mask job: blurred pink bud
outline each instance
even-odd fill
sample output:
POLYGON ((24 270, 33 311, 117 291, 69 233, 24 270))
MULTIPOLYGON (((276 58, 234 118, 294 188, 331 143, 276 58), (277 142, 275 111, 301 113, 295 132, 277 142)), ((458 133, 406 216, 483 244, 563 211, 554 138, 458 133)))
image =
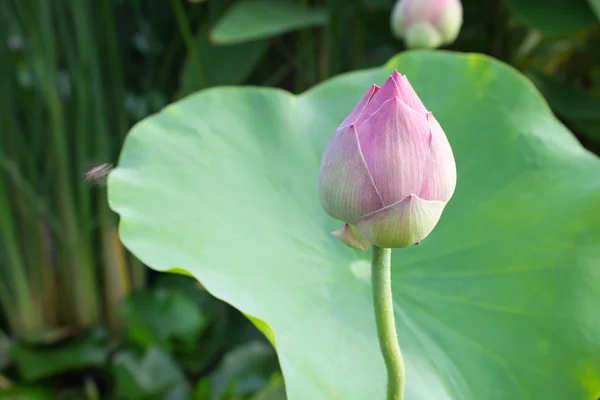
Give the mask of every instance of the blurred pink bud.
POLYGON ((351 247, 365 251, 372 244, 385 248, 406 247, 419 242, 429 234, 437 223, 446 204, 453 194, 456 184, 456 167, 451 147, 442 129, 431 113, 426 109, 406 77, 395 71, 381 88, 374 84, 336 130, 326 148, 322 159, 319 176, 319 195, 321 204, 329 215, 347 223, 333 234, 351 247))
POLYGON ((391 25, 392 31, 396 37, 403 38, 409 48, 436 48, 444 44, 451 44, 458 36, 463 20, 463 10, 460 0, 398 0, 391 14, 391 25))

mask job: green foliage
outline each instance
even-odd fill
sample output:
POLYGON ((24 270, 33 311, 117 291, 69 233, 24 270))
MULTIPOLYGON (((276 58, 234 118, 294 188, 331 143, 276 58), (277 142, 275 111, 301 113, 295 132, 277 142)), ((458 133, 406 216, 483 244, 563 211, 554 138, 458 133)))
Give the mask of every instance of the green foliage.
POLYGON ((269 42, 264 40, 255 41, 239 44, 224 46, 217 46, 211 43, 206 32, 201 32, 195 40, 195 48, 182 68, 179 96, 184 96, 206 87, 222 85, 234 85, 246 80, 264 56, 268 48, 269 42))
POLYGON ((544 1, 534 0, 506 0, 506 4, 514 15, 518 21, 539 30, 548 35, 553 36, 558 36, 571 34, 580 32, 591 27, 598 22, 589 6, 595 6, 592 2, 597 0, 590 0, 589 4, 587 0, 548 0, 544 1))
POLYGON ((272 347, 262 341, 255 341, 246 343, 233 349, 224 356, 220 365, 208 379, 209 395, 209 399, 216 400, 227 398, 239 398, 256 392, 265 386, 265 391, 269 386, 269 375, 277 366, 277 359, 273 351, 272 347))
POLYGON ((108 352, 106 347, 107 339, 105 334, 100 331, 93 331, 86 336, 75 341, 55 345, 51 347, 39 346, 32 346, 18 342, 14 343, 11 349, 11 355, 22 378, 26 381, 33 381, 58 375, 66 372, 95 367, 100 368, 106 363, 108 352))
POLYGON ((1 45, 0 118, 4 121, 0 143, 0 303, 11 331, 16 334, 41 337, 47 332, 51 338, 56 330, 78 329, 104 322, 116 329, 118 325, 113 310, 132 287, 143 287, 145 272, 137 261, 128 257, 118 239, 115 216, 108 210, 105 191, 96 189, 83 181, 84 173, 97 163, 112 161, 129 124, 125 109, 125 92, 120 50, 115 37, 115 15, 106 2, 24 0, 3 2, 0 6, 1 45))
MULTIPOLYGON (((130 399, 151 399, 244 400, 260 394, 271 395, 281 394, 281 379, 277 379, 278 362, 274 350, 255 328, 242 315, 198 288, 192 279, 166 274, 158 280, 154 289, 132 295, 122 306, 120 312, 127 327, 120 340, 111 339, 101 330, 92 331, 77 339, 65 339, 52 346, 16 341, 11 344, 10 353, 18 381, 26 383, 30 386, 13 385, 11 381, 0 376, 0 389, 6 389, 9 394, 27 399, 47 398, 42 396, 63 400, 99 399, 97 384, 107 398, 130 399), (85 387, 64 387, 60 383, 66 374, 85 376, 85 387), (41 383, 57 382, 43 390, 41 383), (102 375, 109 376, 109 385, 101 383, 107 379, 102 375)), ((280 395, 277 400, 286 399, 280 395)))
POLYGON ((121 309, 121 314, 127 321, 128 337, 131 341, 144 348, 154 345, 159 346, 170 352, 179 346, 183 352, 192 350, 207 324, 206 318, 195 302, 185 294, 173 291, 159 289, 154 291, 135 294, 127 299, 121 309))
POLYGON ((559 116, 563 117, 572 124, 590 141, 596 146, 600 146, 600 96, 585 91, 581 89, 548 76, 534 75, 533 80, 553 109, 559 116))
POLYGON ((585 151, 552 114, 532 84, 510 68, 483 56, 422 52, 403 54, 381 68, 335 78, 298 97, 267 89, 213 89, 174 104, 135 127, 127 138, 118 167, 109 177, 110 206, 120 213, 122 241, 147 264, 161 271, 175 267, 188 269, 216 296, 269 324, 273 330, 289 396, 298 399, 358 399, 383 397, 384 371, 375 333, 370 295, 368 255, 345 248, 328 233, 340 225, 326 216, 317 200, 317 173, 323 147, 338 124, 373 82, 381 83, 395 67, 407 75, 426 104, 444 127, 455 153, 458 169, 458 187, 436 230, 418 246, 394 253, 393 285, 397 308, 398 332, 407 362, 408 399, 481 398, 589 398, 598 394, 600 343, 585 332, 596 323, 597 281, 592 278, 593 260, 599 256, 600 220, 594 210, 600 198, 596 182, 600 169, 598 159, 585 151))
MULTIPOLYGON (((122 140, 132 124, 159 110, 172 101, 209 87, 244 84, 279 87, 299 93, 340 72, 380 65, 405 47, 389 32, 389 13, 395 0, 203 0, 150 2, 137 0, 10 0, 0 3, 0 325, 9 335, 0 337, 0 398, 44 399, 167 398, 186 391, 194 400, 284 399, 282 380, 265 341, 240 312, 210 296, 190 279, 170 274, 155 275, 154 289, 146 292, 146 269, 120 245, 115 216, 107 207, 105 187, 82 182, 85 172, 99 163, 115 163, 122 140), (150 377, 159 362, 169 367, 163 382, 150 377), (238 359, 245 367, 232 372, 228 359, 238 359)), ((486 67, 473 57, 465 69, 427 66, 419 73, 408 55, 397 65, 414 77, 436 115, 468 109, 470 103, 455 93, 477 93, 503 109, 498 123, 492 106, 473 105, 460 121, 450 116, 443 122, 460 139, 459 192, 443 229, 420 247, 397 256, 403 319, 400 335, 421 355, 410 358, 422 374, 415 384, 446 393, 476 393, 461 350, 480 363, 477 374, 496 374, 493 387, 522 385, 529 394, 532 373, 514 366, 541 363, 546 350, 565 362, 560 369, 551 359, 538 372, 548 372, 557 392, 597 395, 598 366, 583 355, 574 365, 583 343, 572 331, 593 325, 579 307, 591 305, 589 281, 575 293, 584 263, 595 256, 591 226, 596 214, 588 203, 594 194, 591 164, 588 173, 573 172, 577 150, 543 109, 529 119, 526 104, 540 103, 526 83, 502 90, 499 101, 488 84, 498 82, 489 71, 508 74, 507 82, 523 82, 503 67, 486 67), (561 345, 543 340, 547 331, 574 344, 571 354, 563 355, 561 345), (453 75, 432 95, 435 81, 426 79, 431 69, 453 75), (464 243, 448 239, 450 229, 460 221, 464 243), (479 354, 499 348, 497 359, 479 354), (551 306, 555 306, 556 324, 549 325, 551 306), (522 306, 524 317, 505 313, 522 306), (507 341, 508 333, 526 339, 507 341), (516 291, 500 299, 510 285, 516 291), (468 205, 470 216, 457 215, 468 205)), ((249 242, 261 237, 260 248, 236 247, 228 257, 254 271, 266 267, 272 281, 290 278, 284 272, 294 268, 304 276, 316 277, 299 310, 288 305, 303 288, 273 290, 256 280, 227 282, 232 263, 222 266, 209 251, 201 256, 208 289, 240 307, 273 345, 280 346, 281 326, 292 326, 301 332, 283 329, 282 359, 294 393, 308 370, 340 361, 341 370, 307 377, 322 387, 332 387, 371 366, 380 372, 371 340, 364 297, 369 288, 355 279, 369 274, 361 258, 329 244, 324 257, 331 221, 314 209, 300 215, 308 203, 318 208, 311 184, 322 146, 334 125, 368 83, 381 78, 380 68, 330 82, 296 98, 271 92, 215 89, 165 110, 156 121, 190 103, 195 125, 188 131, 191 143, 173 165, 185 167, 169 182, 158 174, 164 194, 173 193, 169 207, 178 205, 181 187, 194 185, 194 207, 206 206, 195 230, 212 221, 211 236, 183 238, 181 245, 217 251, 228 234, 249 242), (229 109, 229 96, 243 96, 249 103, 250 125, 229 109), (274 232, 286 232, 298 241, 288 257, 289 247, 265 248, 274 232), (232 131, 225 125, 215 131, 222 142, 205 134, 211 123, 223 120, 235 125, 232 131), (302 336, 304 320, 325 330, 302 336), (314 351, 312 344, 334 343, 330 353, 314 351), (357 306, 357 312, 338 309, 346 300, 357 306), (225 177, 215 172, 219 163, 228 163, 225 177), (272 201, 278 204, 259 215, 251 215, 272 201), (236 142, 225 148, 230 132, 237 132, 236 142), (324 281, 319 268, 332 274, 334 281, 324 281), (283 118, 277 111, 284 107, 294 115, 283 118), (228 210, 244 213, 233 222, 228 210), (358 361, 347 363, 345 349, 358 361), (284 166, 301 164, 300 173, 284 166), (286 261, 269 270, 272 260, 286 261), (310 353, 319 359, 303 364, 310 353), (356 293, 336 279, 347 280, 356 293), (228 288, 244 288, 232 295, 228 288), (234 179, 240 187, 225 185, 234 179)), ((600 94, 600 28, 599 0, 509 0, 502 2, 463 1, 466 22, 452 50, 487 53, 518 68, 533 80, 554 111, 589 150, 600 152, 597 105, 600 94)), ((180 137, 188 122, 166 117, 173 137, 180 137)), ((183 269, 165 252, 164 268, 183 269)), ((592 339, 586 356, 598 355, 592 339)), ((363 391, 361 379, 347 379, 363 391)), ((133 204, 156 203, 161 197, 133 204)))
POLYGON ((151 399, 184 399, 189 396, 190 388, 188 382, 176 363, 167 353, 156 347, 150 347, 141 358, 137 358, 130 352, 122 352, 116 355, 113 363, 114 373, 117 378, 117 395, 119 399, 128 400, 151 399))
POLYGON ((0 331, 0 372, 4 369, 9 365, 10 361, 9 350, 10 352, 10 341, 2 331, 0 331))
POLYGON ((121 312, 127 323, 127 346, 118 351, 112 363, 112 370, 117 382, 117 391, 119 398, 128 399, 152 398, 173 399, 192 397, 199 400, 225 400, 234 394, 236 399, 245 399, 269 385, 269 377, 277 368, 277 360, 274 350, 255 329, 249 330, 250 324, 241 314, 236 313, 193 285, 193 279, 166 275, 158 281, 154 290, 134 295, 124 303, 121 312), (193 391, 190 376, 199 376, 197 386, 193 391), (162 371, 161 379, 156 379, 157 371, 162 371))
POLYGON ((55 395, 48 390, 44 388, 38 387, 37 388, 31 387, 12 387, 2 391, 0 391, 0 400, 54 400, 56 399, 55 395))
POLYGON ((600 22, 600 0, 588 0, 590 6, 594 12, 600 22))
POLYGON ((286 398, 285 393, 285 387, 283 379, 279 376, 275 376, 267 386, 250 399, 253 400, 283 400, 286 398))
POLYGON ((273 37, 280 34, 312 26, 324 25, 327 19, 327 13, 325 9, 308 9, 304 8, 296 2, 288 0, 243 0, 235 3, 219 21, 211 33, 211 39, 217 44, 232 44, 273 37))

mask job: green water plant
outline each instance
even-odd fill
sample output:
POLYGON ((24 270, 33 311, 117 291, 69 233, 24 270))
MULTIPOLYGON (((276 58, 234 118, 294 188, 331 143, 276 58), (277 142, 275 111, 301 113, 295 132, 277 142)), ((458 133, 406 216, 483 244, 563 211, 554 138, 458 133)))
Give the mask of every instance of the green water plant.
POLYGON ((406 247, 391 260, 394 316, 406 371, 405 397, 409 400, 460 399, 596 398, 600 392, 600 336, 591 334, 598 329, 597 306, 600 290, 596 259, 600 258, 599 159, 584 149, 554 115, 530 81, 506 65, 482 55, 419 51, 403 53, 382 67, 338 76, 298 96, 276 89, 227 87, 205 90, 182 99, 136 125, 128 134, 117 167, 108 177, 109 203, 120 216, 120 236, 126 247, 148 265, 160 271, 185 271, 199 279, 208 291, 242 311, 256 323, 276 347, 289 399, 385 399, 386 368, 379 346, 371 286, 371 254, 344 246, 329 233, 340 225, 324 211, 319 201, 318 177, 322 156, 332 133, 349 114, 373 82, 382 82, 396 70, 407 76, 419 97, 440 123, 451 146, 457 166, 457 186, 435 229, 417 246, 406 247))

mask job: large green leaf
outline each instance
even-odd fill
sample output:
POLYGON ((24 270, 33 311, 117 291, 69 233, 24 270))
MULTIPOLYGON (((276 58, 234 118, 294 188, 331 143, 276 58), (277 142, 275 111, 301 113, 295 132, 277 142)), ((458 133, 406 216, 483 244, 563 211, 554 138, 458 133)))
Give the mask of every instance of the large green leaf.
POLYGON ((597 21, 591 8, 590 7, 595 0, 590 0, 589 4, 587 0, 506 0, 506 4, 517 20, 550 36, 560 36, 572 34, 587 29, 594 25, 597 21))
POLYGON ((369 279, 369 255, 346 248, 328 233, 340 226, 322 211, 317 194, 317 176, 323 148, 334 130, 372 83, 382 83, 395 67, 407 75, 423 100, 443 126, 455 153, 458 169, 458 186, 436 230, 418 246, 393 252, 393 282, 399 337, 407 363, 407 400, 591 399, 600 396, 600 321, 598 317, 600 238, 600 161, 581 147, 569 131, 559 123, 532 84, 514 70, 485 56, 434 52, 408 52, 389 62, 386 67, 339 76, 299 96, 272 89, 246 88, 212 88, 170 106, 136 126, 128 136, 118 166, 109 176, 109 195, 113 209, 121 215, 121 239, 142 261, 159 270, 185 268, 197 277, 211 293, 271 326, 290 399, 384 399, 385 372, 376 337, 369 279))
POLYGON ((258 39, 262 39, 303 28, 324 24, 327 19, 326 10, 321 8, 305 9, 296 2, 288 0, 243 0, 235 3, 219 21, 211 33, 212 40, 216 43, 224 44, 239 43, 258 39))

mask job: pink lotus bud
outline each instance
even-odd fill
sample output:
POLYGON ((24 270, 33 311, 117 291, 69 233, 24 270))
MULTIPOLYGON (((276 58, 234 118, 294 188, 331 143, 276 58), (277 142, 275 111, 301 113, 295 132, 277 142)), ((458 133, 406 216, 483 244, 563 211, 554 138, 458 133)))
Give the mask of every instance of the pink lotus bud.
POLYGON ((397 38, 404 38, 408 48, 436 48, 443 44, 452 43, 458 35, 462 24, 463 10, 460 0, 398 0, 391 14, 391 25, 392 31, 397 38))
POLYGON ((395 71, 381 88, 374 84, 336 130, 326 148, 322 159, 319 176, 319 201, 330 216, 347 223, 333 234, 353 249, 367 250, 371 244, 384 248, 396 248, 405 247, 419 242, 429 234, 437 223, 446 204, 453 194, 456 184, 456 168, 452 150, 442 129, 431 113, 427 111, 406 77, 395 71))

